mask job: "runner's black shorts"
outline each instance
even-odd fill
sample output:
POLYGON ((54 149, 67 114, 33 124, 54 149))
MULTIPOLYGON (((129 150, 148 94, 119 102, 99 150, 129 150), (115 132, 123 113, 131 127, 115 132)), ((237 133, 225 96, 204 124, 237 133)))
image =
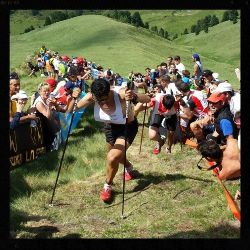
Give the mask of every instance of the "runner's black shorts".
MULTIPOLYGON (((104 123, 104 130, 106 138, 106 142, 112 145, 114 145, 117 138, 120 138, 125 139, 125 124, 112 124, 104 123)), ((131 122, 127 125, 127 140, 130 145, 131 145, 138 131, 138 122, 136 118, 131 122)))
MULTIPOLYGON (((176 114, 169 116, 165 121, 163 125, 170 131, 175 131, 176 129, 177 122, 177 118, 176 114)), ((150 124, 150 126, 156 127, 158 128, 162 126, 162 122, 164 118, 164 116, 159 114, 155 114, 154 119, 150 124)))

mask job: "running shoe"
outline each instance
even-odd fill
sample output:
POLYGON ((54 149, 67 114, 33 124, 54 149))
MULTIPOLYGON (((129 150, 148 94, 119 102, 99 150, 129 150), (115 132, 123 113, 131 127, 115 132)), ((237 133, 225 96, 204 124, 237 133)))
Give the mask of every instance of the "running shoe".
POLYGON ((157 143, 153 150, 153 154, 159 154, 161 151, 161 147, 164 145, 165 141, 161 139, 159 143, 158 141, 157 143))
POLYGON ((111 192, 112 194, 111 189, 111 187, 106 187, 108 188, 103 188, 103 189, 100 194, 100 199, 105 202, 107 202, 111 200, 111 192))
POLYGON ((134 178, 133 177, 132 171, 128 172, 126 170, 125 175, 125 181, 129 181, 134 178))

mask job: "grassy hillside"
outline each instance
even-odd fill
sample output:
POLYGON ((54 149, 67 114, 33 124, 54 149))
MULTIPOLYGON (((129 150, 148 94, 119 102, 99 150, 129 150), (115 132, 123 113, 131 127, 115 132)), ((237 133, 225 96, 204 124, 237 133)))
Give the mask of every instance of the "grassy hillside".
MULTIPOLYGON (((158 28, 158 29, 162 27, 165 31, 166 29, 171 37, 176 34, 181 35, 179 34, 183 33, 185 28, 187 28, 189 32, 192 25, 195 25, 199 19, 204 19, 205 16, 210 15, 215 15, 221 20, 223 13, 226 10, 140 10, 139 12, 144 23, 148 22, 150 27, 155 26, 159 27, 158 28)), ((131 13, 133 13, 138 10, 131 10, 131 13)))
MULTIPOLYGON (((105 68, 110 67, 115 71, 125 76, 132 70, 137 71, 144 72, 145 67, 149 67, 154 68, 158 64, 166 59, 167 56, 181 54, 182 61, 188 70, 192 71, 193 65, 191 58, 192 52, 198 52, 201 56, 205 68, 209 68, 219 73, 222 79, 228 79, 237 88, 239 84, 234 73, 234 68, 239 67, 240 57, 240 31, 239 23, 234 25, 229 22, 213 27, 208 34, 202 34, 198 37, 191 34, 187 35, 185 41, 183 36, 176 42, 172 42, 151 34, 149 31, 126 24, 117 22, 103 16, 85 15, 63 21, 20 35, 10 36, 10 68, 13 70, 18 70, 19 65, 25 61, 28 55, 32 55, 36 51, 44 44, 49 48, 57 51, 61 54, 66 54, 70 56, 82 55, 88 59, 100 64, 105 68), (204 41, 211 41, 208 46, 204 41), (235 35, 230 36, 233 30, 235 35), (217 40, 213 39, 212 36, 216 36, 217 40), (181 43, 187 44, 184 47, 181 43)), ((40 77, 36 78, 28 78, 25 72, 22 79, 23 88, 28 91, 35 90, 37 84, 41 81, 40 77)))

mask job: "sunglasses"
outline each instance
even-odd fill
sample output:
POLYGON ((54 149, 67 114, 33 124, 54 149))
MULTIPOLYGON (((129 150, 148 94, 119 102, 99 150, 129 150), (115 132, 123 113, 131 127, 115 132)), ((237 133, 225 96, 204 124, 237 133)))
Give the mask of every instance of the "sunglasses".
POLYGON ((202 156, 200 160, 199 160, 197 164, 197 168, 203 171, 207 171, 212 170, 216 168, 221 166, 221 163, 217 163, 212 166, 208 167, 204 167, 200 165, 200 164, 203 159, 204 158, 206 157, 202 156))

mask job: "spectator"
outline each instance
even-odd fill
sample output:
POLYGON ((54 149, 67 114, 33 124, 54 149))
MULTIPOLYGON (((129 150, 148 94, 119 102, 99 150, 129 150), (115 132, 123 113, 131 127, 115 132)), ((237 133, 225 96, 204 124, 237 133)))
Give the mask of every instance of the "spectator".
POLYGON ((228 138, 237 138, 238 134, 238 130, 236 126, 233 121, 233 116, 230 110, 230 107, 226 99, 226 95, 223 93, 215 92, 206 100, 209 102, 209 106, 214 116, 215 131, 213 135, 215 137, 217 137, 217 142, 218 142, 223 145, 225 145, 228 138))
POLYGON ((55 97, 57 104, 61 107, 60 112, 66 112, 67 109, 69 104, 72 99, 71 95, 75 86, 71 81, 68 81, 63 87, 62 85, 58 91, 58 95, 56 96, 55 97))
POLYGON ((180 55, 179 57, 178 55, 174 57, 174 62, 176 66, 176 68, 179 74, 182 76, 182 71, 185 70, 185 66, 184 65, 181 61, 180 55))
POLYGON ((174 64, 173 57, 172 56, 168 56, 167 59, 166 64, 167 62, 167 66, 168 74, 170 70, 170 66, 173 62, 174 64))
POLYGON ((46 54, 48 55, 48 59, 47 60, 45 59, 44 58, 45 62, 46 70, 48 74, 48 75, 50 78, 54 78, 54 70, 53 63, 51 61, 52 58, 51 58, 50 54, 46 54))
POLYGON ((181 75, 179 74, 177 68, 176 70, 176 65, 173 63, 169 65, 169 72, 168 74, 170 77, 171 82, 177 82, 178 79, 181 79, 181 75))
POLYGON ((227 82, 221 82, 223 83, 219 83, 218 87, 216 88, 216 92, 224 93, 226 97, 226 99, 230 106, 230 110, 233 115, 238 111, 240 111, 241 104, 240 99, 241 99, 241 95, 233 90, 231 84, 227 82))
POLYGON ((50 86, 46 83, 41 83, 38 88, 39 93, 39 97, 35 100, 31 108, 35 108, 37 116, 40 117, 45 133, 44 137, 46 149, 47 151, 51 151, 51 146, 53 142, 57 135, 56 135, 60 129, 59 121, 55 119, 55 115, 53 111, 54 110, 55 110, 59 112, 64 112, 64 110, 57 104, 55 99, 53 98, 49 98, 50 96, 50 86))
MULTIPOLYGON (((77 66, 71 66, 69 69, 68 74, 67 72, 67 77, 65 78, 57 84, 56 88, 53 90, 52 94, 56 96, 59 94, 58 92, 60 88, 66 84, 66 82, 71 81, 69 82, 73 83, 75 87, 79 87, 81 91, 84 91, 85 89, 85 85, 86 85, 84 80, 80 74, 77 66)), ((89 74, 89 71, 88 72, 89 74)))
POLYGON ((202 74, 202 78, 204 79, 205 87, 207 94, 208 98, 213 92, 215 92, 216 89, 219 83, 218 74, 219 73, 215 73, 208 69, 206 70, 204 70, 202 74), (217 75, 217 79, 214 78, 214 76, 216 77, 217 75))
POLYGON ((11 101, 11 97, 19 92, 20 88, 20 80, 18 74, 15 72, 11 72, 9 78, 10 78, 9 87, 10 85, 9 90, 10 99, 9 106, 10 106, 9 109, 10 112, 9 115, 10 118, 13 118, 15 113, 16 113, 17 109, 16 105, 16 101, 12 100, 11 101))
POLYGON ((41 49, 40 47, 39 53, 43 56, 45 55, 45 53, 47 50, 45 46, 46 45, 42 45, 41 49))
POLYGON ((29 75, 27 76, 31 76, 29 77, 33 76, 37 77, 35 73, 38 71, 39 71, 39 69, 36 63, 35 67, 30 60, 27 64, 27 65, 31 71, 29 75))
POLYGON ((23 110, 26 104, 28 99, 27 94, 23 91, 18 91, 20 92, 16 94, 11 97, 12 102, 13 101, 16 101, 16 112, 12 118, 11 117, 10 125, 10 129, 13 129, 17 127, 22 123, 26 122, 30 122, 32 120, 37 120, 37 117, 33 114, 28 114, 25 112, 23 110))
MULTIPOLYGON (((50 93, 54 91, 53 90, 55 89, 57 83, 55 79, 53 78, 49 78, 44 82, 47 83, 49 86, 49 91, 50 93)), ((40 96, 39 91, 39 90, 38 88, 37 90, 31 97, 31 106, 33 105, 35 100, 40 96)), ((38 87, 39 88, 40 84, 38 87)))
POLYGON ((193 63, 194 61, 193 73, 192 77, 195 78, 199 79, 202 74, 203 70, 202 64, 200 58, 200 56, 199 55, 195 53, 195 54, 192 55, 193 63))
POLYGON ((45 66, 43 58, 41 55, 42 54, 38 54, 36 61, 36 64, 40 71, 40 76, 42 77, 46 76, 44 74, 44 68, 45 66))

